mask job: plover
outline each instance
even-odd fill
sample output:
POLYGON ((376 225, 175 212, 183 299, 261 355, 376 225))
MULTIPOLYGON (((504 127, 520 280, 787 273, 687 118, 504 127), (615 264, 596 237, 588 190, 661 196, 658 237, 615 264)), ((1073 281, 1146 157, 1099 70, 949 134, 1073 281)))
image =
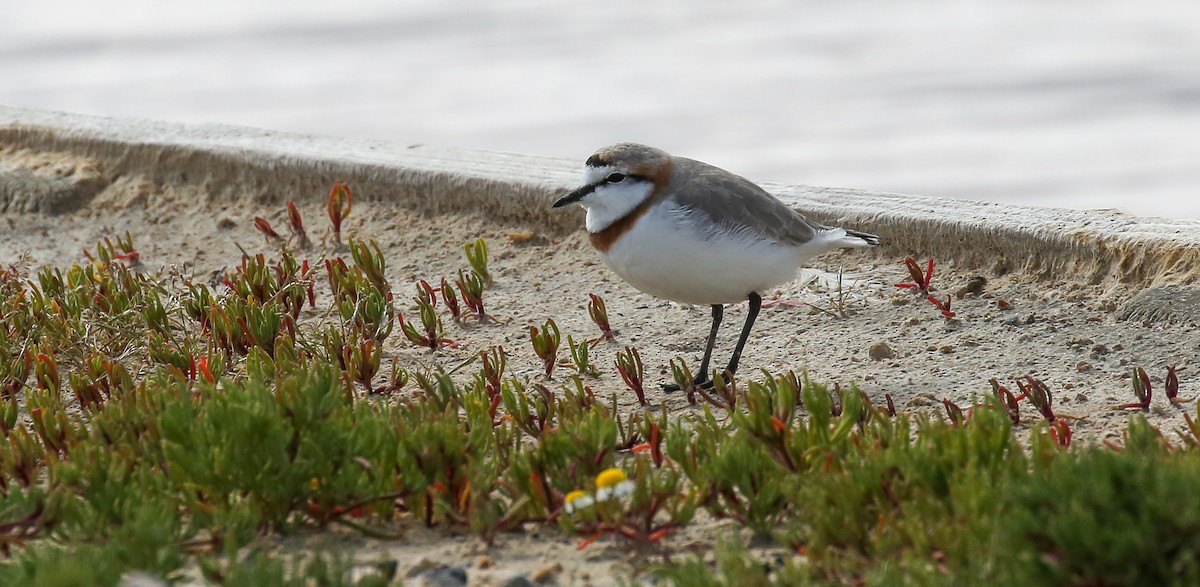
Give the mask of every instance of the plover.
POLYGON ((554 202, 554 208, 578 202, 586 211, 585 225, 592 245, 606 264, 633 287, 654 296, 681 303, 712 306, 712 323, 696 383, 710 386, 709 365, 725 304, 749 300, 749 311, 725 373, 733 375, 762 304, 760 292, 794 279, 801 265, 813 256, 836 248, 874 246, 880 242, 876 235, 820 224, 801 215, 748 179, 700 161, 670 155, 659 149, 632 143, 621 143, 600 149, 585 162, 584 185, 554 202))

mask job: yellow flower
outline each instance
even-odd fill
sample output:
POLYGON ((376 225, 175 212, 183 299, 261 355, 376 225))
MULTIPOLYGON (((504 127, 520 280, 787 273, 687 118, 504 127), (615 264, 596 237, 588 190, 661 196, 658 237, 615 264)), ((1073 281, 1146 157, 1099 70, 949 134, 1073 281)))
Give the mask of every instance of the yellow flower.
POLYGON ((596 477, 597 490, 595 496, 595 500, 600 502, 607 501, 614 498, 621 498, 631 494, 635 488, 635 484, 629 480, 623 470, 616 468, 611 468, 603 471, 596 477))
POLYGON ((633 492, 635 485, 632 481, 628 480, 625 472, 618 468, 610 468, 601 472, 595 479, 597 489, 594 495, 581 490, 573 490, 564 497, 563 511, 568 514, 590 508, 598 502, 608 501, 615 498, 619 499, 629 495, 633 492))
POLYGON ((608 468, 596 476, 596 484, 598 488, 604 488, 613 487, 627 480, 626 474, 622 469, 616 468, 608 468))
POLYGON ((591 507, 594 503, 594 498, 582 490, 574 490, 566 495, 564 499, 564 504, 563 511, 568 514, 591 507))

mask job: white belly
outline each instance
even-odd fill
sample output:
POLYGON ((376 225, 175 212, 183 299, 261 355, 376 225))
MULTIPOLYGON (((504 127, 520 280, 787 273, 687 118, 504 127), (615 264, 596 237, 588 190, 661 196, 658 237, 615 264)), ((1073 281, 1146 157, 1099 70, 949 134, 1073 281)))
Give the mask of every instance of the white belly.
POLYGON ((726 235, 714 236, 680 225, 678 217, 660 208, 645 215, 606 252, 599 255, 617 274, 636 288, 654 296, 683 303, 701 305, 740 302, 751 292, 760 292, 794 279, 802 259, 796 248, 741 235, 726 235))

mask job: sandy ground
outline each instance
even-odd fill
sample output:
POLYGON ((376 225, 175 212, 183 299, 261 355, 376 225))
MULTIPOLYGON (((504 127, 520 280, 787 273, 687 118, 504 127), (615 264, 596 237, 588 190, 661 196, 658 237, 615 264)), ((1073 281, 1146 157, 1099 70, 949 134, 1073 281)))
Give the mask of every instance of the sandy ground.
MULTIPOLYGON (((860 276, 854 287, 832 288, 800 280, 763 294, 765 299, 804 303, 765 307, 743 357, 742 372, 805 370, 817 381, 859 386, 879 405, 889 393, 902 410, 941 410, 945 398, 965 407, 990 390, 989 377, 1012 383, 1012 378, 1031 373, 1049 384, 1060 412, 1080 417, 1072 424, 1079 443, 1118 439, 1129 414, 1112 406, 1134 400, 1128 375, 1132 366, 1143 366, 1153 375, 1156 397, 1148 418, 1171 437, 1194 407, 1171 407, 1160 394, 1166 365, 1180 365, 1184 397, 1196 392, 1192 363, 1200 344, 1196 326, 1118 320, 1119 309, 1135 292, 1082 284, 1069 279, 1046 281, 1019 274, 997 275, 987 268, 938 264, 933 281, 940 295, 955 292, 977 275, 987 280, 982 292, 954 300, 955 320, 944 319, 930 303, 892 284, 907 279, 903 256, 922 252, 884 249, 831 253, 814 261, 814 269, 860 276), (872 359, 871 347, 884 342, 894 356, 872 359), (845 318, 829 312, 841 305, 845 318)), ((461 243, 481 236, 489 242, 495 285, 484 297, 499 323, 447 323, 447 334, 462 346, 433 353, 411 347, 398 333, 389 338, 386 351, 406 364, 452 366, 482 349, 499 344, 508 349, 510 370, 537 380, 541 366, 528 340, 527 328, 553 316, 565 335, 588 338, 599 334, 586 312, 589 291, 605 298, 618 340, 599 345, 592 358, 604 373, 591 384, 600 395, 617 394, 626 410, 639 409, 612 366, 616 352, 628 344, 639 348, 651 381, 669 380, 668 360, 679 356, 697 365, 709 327, 709 308, 680 306, 636 292, 600 263, 580 232, 562 237, 521 234, 532 227, 498 225, 474 216, 421 216, 384 204, 358 203, 344 229, 345 235, 377 239, 389 262, 388 273, 403 312, 416 309, 409 299, 416 279, 435 280, 466 266, 461 243)), ((197 189, 160 188, 143 178, 120 178, 85 207, 64 216, 0 213, 0 263, 32 268, 83 261, 82 251, 103 237, 132 232, 146 271, 177 270, 210 280, 237 264, 240 246, 253 253, 273 251, 253 228, 253 216, 264 215, 280 230, 285 224, 283 203, 213 202, 197 189)), ((286 549, 299 543, 323 549, 345 549, 359 557, 398 558, 401 575, 430 562, 466 567, 474 584, 499 584, 511 576, 542 570, 562 584, 610 584, 615 574, 645 559, 611 542, 575 551, 576 539, 548 527, 500 537, 491 549, 466 533, 412 529, 399 541, 378 541, 354 534, 282 538, 272 545, 286 549)), ((729 307, 713 363, 724 364, 746 311, 745 304, 729 307)), ((696 524, 666 542, 677 552, 714 534, 714 525, 696 524)), ((681 416, 696 410, 682 395, 650 391, 651 401, 681 416)), ((323 207, 308 205, 301 208, 313 235, 324 233, 323 207)), ((1026 404, 1022 414, 1032 422, 1037 414, 1026 404)))

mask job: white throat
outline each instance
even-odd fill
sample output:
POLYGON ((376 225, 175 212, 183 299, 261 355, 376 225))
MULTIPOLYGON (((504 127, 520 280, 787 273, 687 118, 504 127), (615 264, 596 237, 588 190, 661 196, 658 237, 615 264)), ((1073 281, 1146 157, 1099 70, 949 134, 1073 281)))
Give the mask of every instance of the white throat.
MULTIPOLYGON (((597 233, 608 227, 613 223, 627 215, 650 196, 654 189, 653 183, 629 177, 620 183, 605 183, 600 185, 590 194, 579 202, 586 210, 585 226, 588 233, 597 233)), ((598 181, 616 170, 610 166, 599 168, 588 168, 585 173, 585 181, 592 182, 598 181)))

